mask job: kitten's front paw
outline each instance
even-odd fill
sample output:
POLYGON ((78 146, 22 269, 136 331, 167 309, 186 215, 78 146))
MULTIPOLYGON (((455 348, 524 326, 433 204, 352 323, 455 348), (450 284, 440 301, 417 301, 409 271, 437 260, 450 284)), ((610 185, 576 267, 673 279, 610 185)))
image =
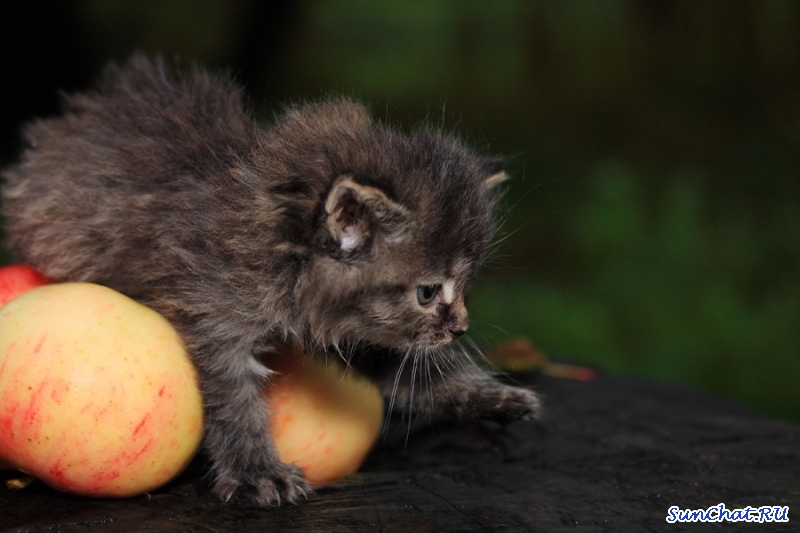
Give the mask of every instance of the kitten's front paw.
POLYGON ((240 480, 233 476, 224 474, 219 476, 214 484, 213 492, 224 501, 228 501, 237 493, 258 505, 264 507, 278 506, 284 503, 296 504, 305 499, 311 491, 309 485, 300 468, 292 464, 285 464, 281 463, 268 474, 260 475, 249 474, 240 480))
POLYGON ((538 394, 531 390, 519 387, 507 386, 502 386, 483 393, 480 399, 483 406, 481 417, 493 420, 502 423, 506 423, 517 420, 531 420, 539 418, 541 411, 541 400, 538 394))

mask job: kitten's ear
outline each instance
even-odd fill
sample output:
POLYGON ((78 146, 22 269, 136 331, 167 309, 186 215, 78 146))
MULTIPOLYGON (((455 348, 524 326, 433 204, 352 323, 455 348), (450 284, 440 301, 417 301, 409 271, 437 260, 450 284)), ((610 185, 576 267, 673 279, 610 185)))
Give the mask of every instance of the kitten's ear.
POLYGON ((506 174, 504 169, 505 165, 504 162, 498 159, 487 159, 483 165, 483 172, 482 183, 485 188, 491 189, 508 179, 508 175, 506 174))
POLYGON ((381 190, 370 186, 358 184, 350 177, 344 177, 335 183, 326 200, 325 209, 327 216, 327 226, 331 235, 336 241, 342 251, 349 252, 362 246, 374 232, 382 232, 388 234, 394 234, 403 229, 407 220, 406 209, 392 200, 381 190))

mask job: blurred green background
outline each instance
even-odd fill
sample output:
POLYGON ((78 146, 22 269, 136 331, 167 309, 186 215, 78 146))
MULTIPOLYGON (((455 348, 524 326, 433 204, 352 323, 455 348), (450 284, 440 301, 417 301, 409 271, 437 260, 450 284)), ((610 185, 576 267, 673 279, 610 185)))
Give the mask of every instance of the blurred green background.
POLYGON ((0 19, 0 81, 4 96, 0 112, 0 164, 10 163, 19 149, 16 131, 23 120, 57 111, 57 91, 84 88, 108 60, 123 60, 133 51, 159 52, 185 66, 195 61, 213 68, 226 67, 248 87, 254 109, 267 122, 282 105, 339 91, 366 101, 378 117, 406 128, 426 121, 460 133, 474 148, 507 157, 512 180, 508 185, 501 252, 486 268, 471 293, 472 337, 483 346, 526 335, 551 355, 615 372, 685 382, 782 418, 800 421, 800 3, 793 0, 721 1, 581 0, 380 0, 259 1, 255 0, 77 0, 53 2, 5 2, 0 19))

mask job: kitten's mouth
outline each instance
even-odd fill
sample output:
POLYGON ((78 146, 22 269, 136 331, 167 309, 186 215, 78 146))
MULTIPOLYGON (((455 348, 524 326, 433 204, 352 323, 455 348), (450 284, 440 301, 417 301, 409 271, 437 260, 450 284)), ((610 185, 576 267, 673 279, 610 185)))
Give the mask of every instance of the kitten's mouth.
POLYGON ((361 337, 361 342, 371 343, 375 345, 405 351, 415 351, 441 348, 448 345, 462 337, 466 332, 466 328, 455 328, 442 325, 442 326, 412 333, 408 332, 398 332, 394 334, 384 331, 374 330, 361 337))
POLYGON ((457 338, 449 333, 438 333, 428 338, 417 339, 407 348, 412 349, 433 349, 446 346, 452 343, 457 338))

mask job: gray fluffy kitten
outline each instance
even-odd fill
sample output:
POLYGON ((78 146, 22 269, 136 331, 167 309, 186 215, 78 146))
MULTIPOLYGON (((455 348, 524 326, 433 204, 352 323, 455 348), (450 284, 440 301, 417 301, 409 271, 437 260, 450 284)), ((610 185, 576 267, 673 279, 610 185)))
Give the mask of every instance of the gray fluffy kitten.
POLYGON ((109 67, 95 92, 66 96, 63 116, 28 124, 24 136, 27 146, 18 165, 6 170, 3 197, 8 240, 19 261, 33 265, 54 281, 87 281, 109 286, 142 302, 166 316, 182 335, 200 375, 206 415, 204 446, 212 461, 214 492, 227 501, 237 492, 264 506, 299 501, 310 490, 299 468, 279 461, 267 430, 268 410, 262 392, 271 372, 258 357, 286 342, 349 358, 349 363, 376 382, 398 410, 457 418, 526 419, 536 416, 540 402, 532 391, 503 385, 445 346, 468 329, 465 292, 493 237, 494 186, 503 176, 500 161, 475 155, 454 138, 430 130, 404 135, 372 121, 364 107, 345 98, 290 109, 269 129, 257 125, 244 110, 241 92, 229 79, 196 69, 186 77, 171 73, 162 62, 135 56, 125 67, 109 67))

